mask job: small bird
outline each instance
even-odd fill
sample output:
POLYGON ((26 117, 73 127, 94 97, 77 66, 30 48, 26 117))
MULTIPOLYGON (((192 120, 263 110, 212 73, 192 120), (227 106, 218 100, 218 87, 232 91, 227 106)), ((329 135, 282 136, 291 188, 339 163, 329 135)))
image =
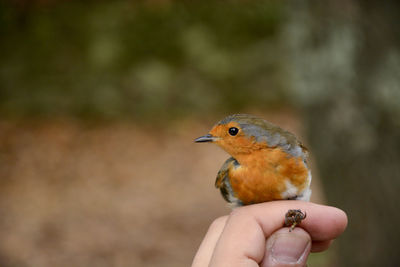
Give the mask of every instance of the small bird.
MULTIPOLYGON (((208 134, 195 139, 195 142, 214 142, 232 156, 225 161, 217 175, 215 185, 220 191, 224 199, 235 207, 263 202, 288 199, 309 201, 311 194, 310 184, 312 179, 311 172, 307 163, 308 151, 293 134, 267 121, 252 115, 244 114, 235 114, 227 117, 217 123, 208 134)), ((288 210, 284 224, 295 225, 288 217, 297 216, 296 225, 306 216, 299 210, 288 210)))

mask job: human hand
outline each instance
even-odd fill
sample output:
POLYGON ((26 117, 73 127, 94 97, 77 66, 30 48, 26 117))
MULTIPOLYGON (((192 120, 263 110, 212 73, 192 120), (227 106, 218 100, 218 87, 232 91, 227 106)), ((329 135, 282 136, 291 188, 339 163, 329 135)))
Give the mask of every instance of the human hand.
POLYGON ((216 266, 221 267, 225 266, 234 267, 239 266, 243 267, 252 266, 274 267, 289 266, 306 266, 307 258, 310 252, 320 252, 328 249, 333 240, 343 232, 347 225, 347 215, 341 210, 336 208, 308 202, 288 200, 290 201, 274 201, 246 206, 235 209, 230 215, 218 218, 212 223, 195 256, 192 267, 216 266), (308 214, 306 219, 290 233, 288 227, 283 227, 284 216, 288 209, 300 209, 308 214))

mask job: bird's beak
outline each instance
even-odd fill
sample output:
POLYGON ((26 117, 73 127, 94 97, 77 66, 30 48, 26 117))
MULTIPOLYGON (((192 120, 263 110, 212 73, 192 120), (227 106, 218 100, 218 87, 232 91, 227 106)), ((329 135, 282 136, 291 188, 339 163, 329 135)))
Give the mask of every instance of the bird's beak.
POLYGON ((195 139, 194 142, 200 143, 201 142, 212 142, 218 139, 210 134, 208 134, 203 136, 202 136, 195 139))

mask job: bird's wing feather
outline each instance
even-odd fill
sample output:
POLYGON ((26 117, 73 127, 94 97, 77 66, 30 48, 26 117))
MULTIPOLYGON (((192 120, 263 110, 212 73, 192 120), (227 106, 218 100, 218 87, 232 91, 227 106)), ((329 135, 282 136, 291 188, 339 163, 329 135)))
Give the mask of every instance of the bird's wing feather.
POLYGON ((219 171, 216 178, 215 185, 216 188, 220 188, 223 186, 224 180, 225 178, 229 178, 228 177, 229 168, 231 168, 236 164, 238 164, 236 160, 232 157, 231 157, 227 159, 219 171))
POLYGON ((230 157, 231 158, 227 159, 218 172, 217 177, 217 179, 215 179, 215 186, 216 188, 220 188, 222 187, 224 183, 224 179, 228 177, 229 168, 230 168, 233 161, 237 161, 234 158, 230 157))
POLYGON ((238 199, 234 196, 234 193, 231 186, 229 178, 229 170, 232 168, 236 168, 241 165, 232 157, 228 159, 227 159, 219 171, 215 182, 215 186, 220 189, 220 191, 223 197, 227 202, 232 203, 236 206, 239 206, 244 204, 238 199))

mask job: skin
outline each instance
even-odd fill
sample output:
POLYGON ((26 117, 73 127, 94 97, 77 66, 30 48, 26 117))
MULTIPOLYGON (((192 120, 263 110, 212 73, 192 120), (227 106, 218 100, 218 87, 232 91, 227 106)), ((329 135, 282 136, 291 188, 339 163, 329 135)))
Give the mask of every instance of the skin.
POLYGON ((328 249, 334 239, 343 233, 347 225, 347 216, 342 210, 332 207, 307 202, 306 201, 276 201, 246 206, 235 209, 230 215, 217 218, 211 225, 194 259, 192 267, 213 266, 221 267, 226 266, 236 267, 259 266, 306 266, 307 255, 311 252, 320 252, 328 249), (286 250, 296 250, 299 242, 303 244, 296 253, 301 256, 299 260, 293 263, 283 262, 275 260, 272 254, 273 243, 278 239, 287 243, 279 253, 290 253, 286 250), (284 212, 295 207, 307 212, 307 218, 293 231, 289 233, 289 228, 283 226, 284 212))

